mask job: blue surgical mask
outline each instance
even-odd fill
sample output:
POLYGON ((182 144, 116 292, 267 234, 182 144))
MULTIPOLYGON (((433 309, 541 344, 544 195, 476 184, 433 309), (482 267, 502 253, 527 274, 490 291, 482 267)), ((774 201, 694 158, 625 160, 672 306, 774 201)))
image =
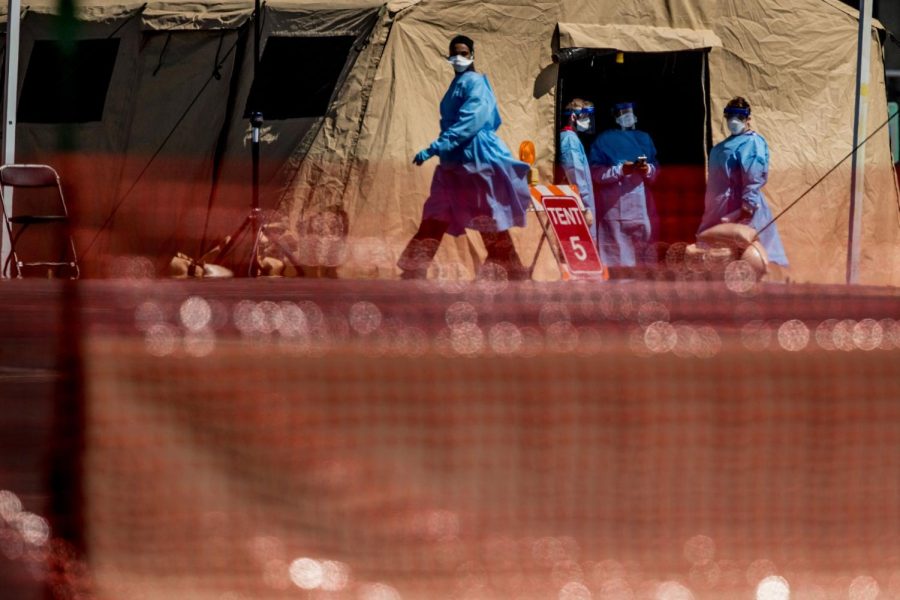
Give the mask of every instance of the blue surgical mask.
POLYGON ((732 135, 738 135, 744 132, 746 128, 746 123, 740 119, 735 117, 733 117, 728 119, 727 126, 732 135))
POLYGON ((634 128, 637 122, 636 116, 631 112, 626 112, 616 117, 616 122, 621 128, 626 129, 630 129, 634 128))
POLYGON ((592 120, 589 116, 584 118, 579 118, 575 123, 577 132, 589 132, 592 127, 592 120))
POLYGON ((473 63, 473 59, 464 57, 460 55, 454 55, 447 60, 452 65, 454 69, 457 73, 461 73, 467 70, 473 63))

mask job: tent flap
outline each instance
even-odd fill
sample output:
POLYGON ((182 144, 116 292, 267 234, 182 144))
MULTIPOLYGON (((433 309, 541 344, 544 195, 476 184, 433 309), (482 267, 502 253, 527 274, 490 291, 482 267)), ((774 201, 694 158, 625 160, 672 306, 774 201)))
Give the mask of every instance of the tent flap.
POLYGON ((560 48, 576 47, 581 48, 605 48, 631 52, 660 52, 694 50, 722 47, 722 42, 712 30, 702 29, 674 28, 644 25, 565 23, 559 22, 560 48))

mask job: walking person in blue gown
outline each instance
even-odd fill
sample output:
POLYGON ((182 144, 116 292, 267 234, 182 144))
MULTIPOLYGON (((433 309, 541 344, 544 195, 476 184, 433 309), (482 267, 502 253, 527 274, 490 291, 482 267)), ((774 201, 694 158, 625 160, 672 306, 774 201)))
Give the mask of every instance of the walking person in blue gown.
MULTIPOLYGON (((724 222, 735 222, 749 225, 758 231, 771 222, 772 214, 761 191, 767 181, 769 166, 769 149, 766 141, 761 135, 751 129, 751 107, 747 100, 737 96, 727 104, 724 113, 730 136, 711 149, 709 160, 709 173, 705 201, 705 210, 698 233, 724 222)), ((788 262, 776 225, 772 224, 760 234, 759 238, 767 253, 769 261, 787 268, 788 262)))
POLYGON ((591 233, 596 243, 597 237, 597 230, 595 226, 595 220, 596 210, 590 166, 583 144, 579 136, 594 133, 594 106, 592 102, 579 98, 575 98, 566 105, 563 113, 564 119, 564 125, 560 134, 560 163, 564 171, 569 184, 576 186, 584 205, 588 212, 585 216, 591 233))
POLYGON ((649 134, 636 129, 637 120, 632 102, 615 104, 613 112, 618 128, 604 131, 593 142, 589 156, 595 187, 595 198, 597 205, 598 239, 601 258, 607 267, 633 267, 640 264, 655 263, 655 242, 658 235, 658 217, 649 185, 657 177, 659 170, 655 146, 649 134))
POLYGON ((456 73, 440 104, 440 135, 432 144, 415 155, 413 162, 418 166, 436 155, 441 160, 433 176, 430 195, 424 206, 420 227, 401 255, 398 263, 404 279, 424 279, 444 233, 456 236, 464 234, 467 228, 480 231, 487 250, 486 264, 491 263, 503 268, 511 280, 528 278, 528 271, 521 262, 508 231, 513 226, 524 226, 526 210, 531 201, 527 178, 530 166, 526 163, 515 160, 507 147, 494 132, 502 125, 495 97, 486 76, 474 70, 474 41, 462 35, 453 38, 449 45, 449 61, 456 73))

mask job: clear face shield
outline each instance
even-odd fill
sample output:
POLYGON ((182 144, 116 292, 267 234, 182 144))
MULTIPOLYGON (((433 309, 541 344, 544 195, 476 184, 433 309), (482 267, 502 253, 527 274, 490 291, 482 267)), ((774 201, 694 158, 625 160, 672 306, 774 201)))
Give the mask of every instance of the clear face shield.
POLYGON ((724 109, 724 114, 729 132, 733 135, 738 135, 744 132, 747 128, 747 120, 749 119, 751 112, 749 108, 740 108, 733 107, 724 109))
POLYGON ((590 134, 594 133, 595 129, 594 107, 590 106, 587 106, 576 109, 566 110, 563 114, 569 121, 574 115, 574 128, 579 133, 590 134))
POLYGON ((633 129, 637 123, 637 119, 634 111, 634 107, 633 103, 622 103, 614 105, 614 114, 616 123, 623 129, 633 129))

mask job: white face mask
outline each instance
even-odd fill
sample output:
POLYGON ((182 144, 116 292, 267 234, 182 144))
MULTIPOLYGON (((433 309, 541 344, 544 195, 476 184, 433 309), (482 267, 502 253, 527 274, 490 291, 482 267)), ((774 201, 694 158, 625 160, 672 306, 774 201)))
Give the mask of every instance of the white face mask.
POLYGON ((628 112, 621 115, 616 118, 616 122, 621 128, 625 129, 629 129, 634 128, 637 122, 636 116, 632 112, 628 112))
POLYGON ((474 61, 473 59, 464 57, 460 55, 454 55, 447 60, 452 65, 454 69, 457 73, 461 73, 465 71, 472 65, 474 61))
POLYGON ((591 118, 585 118, 583 119, 578 119, 575 124, 576 124, 576 130, 580 132, 588 132, 591 128, 591 118))
POLYGON ((732 135, 737 135, 743 133, 746 128, 746 123, 740 119, 734 117, 727 120, 727 126, 732 135))

